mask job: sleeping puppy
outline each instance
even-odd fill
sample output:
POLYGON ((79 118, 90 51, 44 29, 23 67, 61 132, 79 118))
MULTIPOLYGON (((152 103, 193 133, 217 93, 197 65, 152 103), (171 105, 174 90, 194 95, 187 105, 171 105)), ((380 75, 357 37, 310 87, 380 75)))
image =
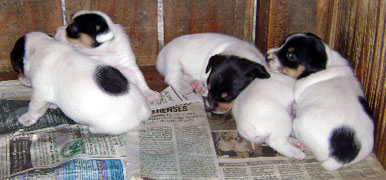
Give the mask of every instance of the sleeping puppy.
POLYGON ((333 50, 315 35, 308 33, 290 35, 280 47, 269 50, 267 57, 268 63, 272 69, 293 77, 297 79, 294 92, 294 96, 296 105, 296 116, 293 122, 293 128, 296 137, 311 149, 316 158, 321 162, 323 167, 328 170, 335 170, 358 162, 364 159, 372 152, 373 144, 373 132, 374 130, 372 117, 359 83, 347 61, 339 54, 333 50))
POLYGON ((113 134, 118 134, 123 133, 132 129, 151 116, 151 111, 146 99, 134 83, 124 77, 120 71, 113 67, 90 58, 74 50, 71 46, 58 42, 44 33, 38 32, 31 32, 20 38, 16 43, 11 53, 12 64, 19 73, 23 72, 26 78, 31 82, 32 88, 32 95, 28 111, 17 120, 25 126, 29 126, 35 123, 46 111, 50 103, 55 104, 71 119, 80 124, 87 125, 92 133, 113 134))
MULTIPOLYGON (((290 137, 292 130, 292 121, 291 114, 294 97, 293 96, 293 90, 295 83, 295 79, 291 77, 278 73, 270 72, 270 79, 255 79, 249 86, 245 88, 235 100, 232 110, 233 115, 237 123, 237 130, 240 135, 252 142, 259 144, 264 142, 281 154, 291 158, 300 160, 305 158, 305 153, 302 152, 303 148, 302 143, 290 137)), ((263 61, 259 63, 266 65, 263 61)))
POLYGON ((165 82, 173 87, 178 91, 184 94, 190 94, 194 89, 202 92, 203 96, 207 96, 205 102, 208 111, 212 111, 216 113, 223 114, 231 110, 232 102, 239 94, 247 86, 256 78, 269 78, 269 74, 261 64, 257 63, 257 59, 265 59, 252 44, 234 37, 226 35, 214 33, 200 33, 181 36, 168 43, 161 51, 158 56, 156 65, 157 69, 165 78, 165 82))
POLYGON ((150 89, 147 84, 142 73, 136 63, 135 56, 131 48, 129 40, 122 26, 118 24, 113 23, 109 16, 99 11, 93 11, 81 10, 75 14, 72 18, 73 21, 66 26, 59 27, 56 31, 55 38, 59 41, 64 42, 76 47, 80 52, 84 53, 90 57, 94 58, 110 65, 120 70, 124 75, 128 79, 139 87, 140 89, 150 101, 160 98, 160 94, 150 89))

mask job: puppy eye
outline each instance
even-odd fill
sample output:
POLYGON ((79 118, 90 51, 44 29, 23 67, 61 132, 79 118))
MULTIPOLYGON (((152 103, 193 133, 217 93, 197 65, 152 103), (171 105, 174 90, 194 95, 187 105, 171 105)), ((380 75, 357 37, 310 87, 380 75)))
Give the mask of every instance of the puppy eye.
POLYGON ((223 93, 222 92, 220 96, 222 97, 220 98, 226 98, 228 95, 228 93, 224 92, 223 93))
POLYGON ((287 52, 287 54, 286 55, 288 60, 292 61, 296 61, 297 58, 294 52, 287 52))

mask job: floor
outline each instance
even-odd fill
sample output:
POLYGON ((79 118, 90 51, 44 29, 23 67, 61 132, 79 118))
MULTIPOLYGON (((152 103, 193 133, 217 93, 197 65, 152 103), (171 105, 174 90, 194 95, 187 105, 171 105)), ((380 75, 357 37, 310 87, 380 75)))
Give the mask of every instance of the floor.
MULTIPOLYGON (((163 78, 156 70, 155 66, 140 66, 140 68, 144 75, 147 82, 151 89, 152 89, 159 92, 166 88, 167 86, 167 84, 165 84, 163 78)), ((9 80, 13 80, 17 79, 17 74, 14 72, 0 72, 0 81, 9 80)))

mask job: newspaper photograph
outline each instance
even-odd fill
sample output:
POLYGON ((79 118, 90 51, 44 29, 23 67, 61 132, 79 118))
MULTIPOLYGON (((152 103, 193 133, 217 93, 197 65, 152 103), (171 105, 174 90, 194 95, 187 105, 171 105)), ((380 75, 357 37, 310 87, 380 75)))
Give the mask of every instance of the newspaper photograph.
POLYGON ((58 109, 50 109, 35 125, 26 128, 17 122, 17 118, 28 109, 28 89, 15 82, 0 82, 1 102, 0 115, 1 121, 0 134, 0 179, 97 179, 152 179, 276 179, 384 179, 386 173, 382 166, 373 154, 360 163, 335 171, 326 171, 307 149, 305 152, 307 156, 305 160, 294 160, 281 155, 265 144, 256 144, 245 139, 237 133, 235 121, 231 114, 219 115, 206 111, 201 97, 194 93, 183 96, 169 87, 161 93, 161 100, 150 103, 154 114, 149 120, 145 121, 136 129, 125 134, 115 136, 90 134, 86 127, 75 124, 58 109), (7 86, 14 88, 14 94, 7 86))

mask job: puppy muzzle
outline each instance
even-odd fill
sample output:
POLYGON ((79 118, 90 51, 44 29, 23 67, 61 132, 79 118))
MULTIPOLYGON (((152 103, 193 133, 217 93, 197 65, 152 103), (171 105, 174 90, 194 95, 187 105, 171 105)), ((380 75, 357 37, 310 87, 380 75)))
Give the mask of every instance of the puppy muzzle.
POLYGON ((206 111, 208 112, 212 112, 216 114, 224 114, 229 113, 232 107, 233 101, 231 102, 216 102, 212 100, 211 100, 207 97, 203 97, 204 101, 204 106, 206 111))
POLYGON ((280 72, 280 70, 282 66, 276 54, 276 49, 272 49, 268 51, 266 56, 265 59, 270 69, 274 71, 275 72, 280 72))

